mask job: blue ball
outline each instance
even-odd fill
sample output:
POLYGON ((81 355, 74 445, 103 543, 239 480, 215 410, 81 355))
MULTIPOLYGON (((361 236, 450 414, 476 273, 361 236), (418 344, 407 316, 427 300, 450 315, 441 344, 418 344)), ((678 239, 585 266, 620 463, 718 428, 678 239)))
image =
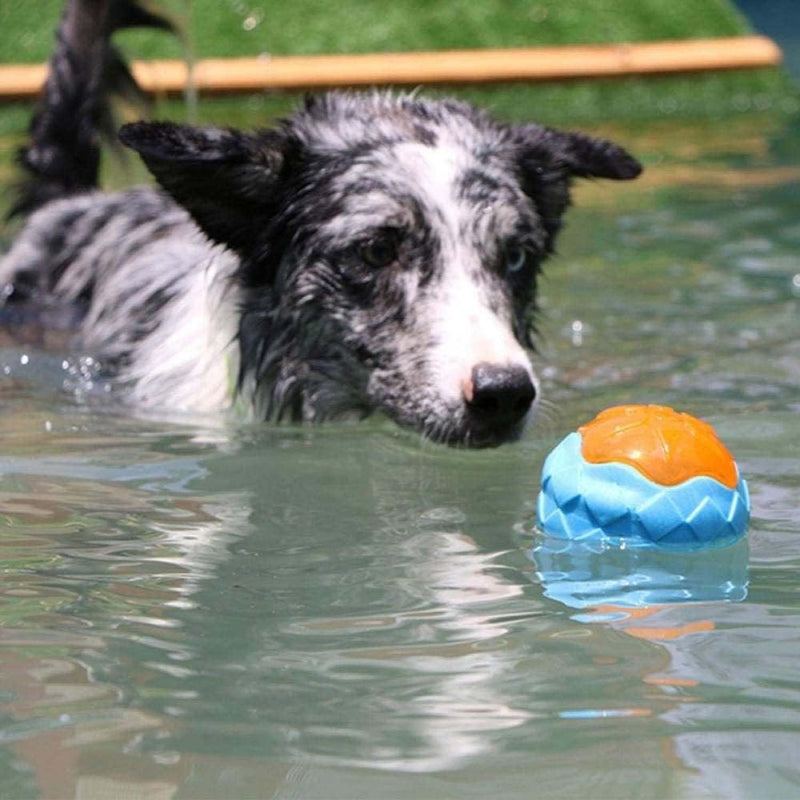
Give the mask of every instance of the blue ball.
POLYGON ((588 540, 594 538, 612 538, 640 544, 699 546, 729 544, 745 535, 750 515, 750 501, 746 481, 740 477, 734 490, 708 476, 695 476, 676 485, 666 486, 652 481, 632 466, 621 462, 588 463, 581 454, 581 434, 574 432, 567 436, 547 457, 542 471, 542 488, 537 501, 538 527, 549 536, 572 540, 588 540))

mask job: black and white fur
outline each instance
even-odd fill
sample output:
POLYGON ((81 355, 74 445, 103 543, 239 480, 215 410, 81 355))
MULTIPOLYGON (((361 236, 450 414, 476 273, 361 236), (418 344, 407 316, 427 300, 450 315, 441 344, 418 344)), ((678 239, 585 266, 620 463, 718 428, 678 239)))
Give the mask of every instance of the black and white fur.
POLYGON ((539 391, 528 353, 540 263, 552 252, 574 177, 634 178, 640 171, 638 162, 615 144, 536 125, 506 125, 461 102, 425 100, 413 95, 332 93, 309 99, 290 119, 252 134, 230 129, 141 122, 122 127, 120 139, 139 153, 162 187, 107 194, 96 191, 98 131, 104 118, 111 34, 122 22, 152 24, 158 18, 136 16, 135 0, 70 0, 63 20, 44 98, 22 159, 28 173, 21 210, 35 210, 0 267, 7 304, 70 304, 80 315, 80 344, 112 368, 135 402, 152 406, 209 411, 240 403, 260 418, 315 421, 378 410, 438 441, 471 445, 495 444, 519 436, 539 391))

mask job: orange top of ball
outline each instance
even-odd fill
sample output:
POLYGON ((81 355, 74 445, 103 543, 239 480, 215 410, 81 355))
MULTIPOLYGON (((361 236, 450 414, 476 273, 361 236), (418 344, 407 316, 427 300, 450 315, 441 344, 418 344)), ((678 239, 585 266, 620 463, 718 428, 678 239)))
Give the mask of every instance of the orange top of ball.
POLYGON ((625 405, 610 408, 598 414, 596 418, 578 429, 582 439, 582 453, 585 460, 594 463, 624 462, 658 484, 672 486, 699 475, 711 477, 732 489, 737 486, 738 472, 733 458, 710 425, 688 414, 675 411, 669 407, 656 405, 625 405))

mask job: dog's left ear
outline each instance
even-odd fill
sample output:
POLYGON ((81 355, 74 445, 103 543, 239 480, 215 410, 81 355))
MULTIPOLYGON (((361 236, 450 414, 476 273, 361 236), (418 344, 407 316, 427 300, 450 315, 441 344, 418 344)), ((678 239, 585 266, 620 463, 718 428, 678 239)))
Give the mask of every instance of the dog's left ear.
POLYGON ((592 177, 625 180, 636 178, 643 171, 640 162, 617 144, 580 133, 560 131, 536 125, 526 125, 515 128, 516 138, 521 151, 523 167, 540 171, 555 167, 566 171, 571 176, 586 178, 592 177))
POLYGON ((181 205, 186 208, 204 232, 212 239, 242 253, 251 248, 258 234, 262 232, 274 206, 278 186, 291 146, 288 136, 281 130, 271 130, 256 134, 247 134, 234 130, 209 127, 203 128, 160 122, 138 122, 123 126, 119 134, 122 143, 138 152, 161 186, 181 205))
POLYGON ((594 138, 584 134, 571 132, 565 133, 551 132, 559 138, 562 143, 565 162, 573 175, 584 178, 590 177, 605 178, 617 180, 628 180, 636 178, 642 171, 641 163, 621 147, 612 142, 594 138))
POLYGON ((587 178, 592 177, 625 180, 635 178, 643 169, 637 160, 616 144, 579 133, 563 132, 537 125, 522 125, 512 127, 513 156, 520 173, 521 187, 535 205, 547 232, 546 252, 552 252, 555 239, 561 227, 563 215, 570 203, 570 184, 573 177, 587 178))

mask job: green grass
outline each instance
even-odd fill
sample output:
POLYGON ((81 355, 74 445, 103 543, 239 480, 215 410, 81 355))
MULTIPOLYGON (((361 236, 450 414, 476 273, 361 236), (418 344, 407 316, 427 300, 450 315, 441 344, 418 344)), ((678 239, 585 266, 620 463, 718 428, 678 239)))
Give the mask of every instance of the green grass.
MULTIPOLYGON (((286 54, 335 53, 632 41, 733 35, 747 31, 745 22, 726 0, 475 0, 469 3, 450 0, 303 0, 296 2, 270 3, 247 0, 161 0, 155 4, 185 24, 191 18, 190 30, 200 56, 229 56, 264 53, 286 54)), ((30 3, 11 0, 0 5, 0 24, 5 33, 0 42, 0 61, 34 61, 44 59, 51 49, 52 27, 42 23, 57 20, 63 0, 37 0, 35 14, 30 3)), ((164 36, 131 32, 121 37, 140 58, 179 55, 181 47, 164 36)))
MULTIPOLYGON (((273 54, 339 53, 635 41, 734 35, 748 32, 746 23, 727 0, 476 0, 470 3, 448 0, 299 0, 295 3, 268 3, 264 0, 159 0, 154 6, 168 10, 187 34, 184 42, 201 57, 273 54)), ((533 118, 550 124, 585 125, 617 120, 633 121, 669 117, 723 117, 737 112, 772 109, 795 103, 786 79, 776 70, 753 70, 734 73, 665 78, 589 81, 557 85, 520 85, 460 90, 456 93, 494 109, 501 116, 514 119, 533 118)), ((51 50, 54 29, 63 0, 37 0, 35 14, 30 3, 9 0, 0 4, 0 61, 43 61, 51 50)), ((246 98, 202 99, 199 120, 248 125, 285 112, 294 99, 277 93, 246 98)), ((185 43, 159 32, 122 32, 117 38, 130 58, 182 57, 185 43)), ((27 104, 0 105, 0 137, 20 135, 29 114, 27 104)), ((176 102, 157 102, 154 115, 184 118, 185 110, 176 102)))

